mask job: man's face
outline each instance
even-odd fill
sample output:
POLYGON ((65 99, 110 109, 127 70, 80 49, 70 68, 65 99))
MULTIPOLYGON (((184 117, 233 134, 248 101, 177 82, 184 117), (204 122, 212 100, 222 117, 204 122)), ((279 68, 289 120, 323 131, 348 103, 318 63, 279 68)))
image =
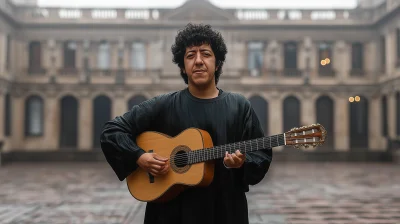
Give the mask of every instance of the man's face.
POLYGON ((202 86, 207 85, 214 81, 214 74, 216 70, 216 66, 215 65, 216 61, 215 56, 209 44, 204 44, 200 46, 187 47, 184 57, 184 63, 185 73, 187 74, 189 83, 198 86, 202 86))

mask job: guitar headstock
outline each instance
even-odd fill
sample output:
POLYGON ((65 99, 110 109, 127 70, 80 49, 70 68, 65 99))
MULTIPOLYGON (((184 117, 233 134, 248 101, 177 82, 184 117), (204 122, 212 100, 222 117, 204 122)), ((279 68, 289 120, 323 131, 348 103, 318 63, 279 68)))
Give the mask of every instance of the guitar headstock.
POLYGON ((293 128, 289 131, 285 133, 286 145, 291 145, 296 148, 304 147, 307 148, 311 146, 315 148, 317 146, 321 146, 325 141, 327 132, 323 126, 317 123, 318 124, 313 124, 308 126, 304 126, 297 128, 293 128))

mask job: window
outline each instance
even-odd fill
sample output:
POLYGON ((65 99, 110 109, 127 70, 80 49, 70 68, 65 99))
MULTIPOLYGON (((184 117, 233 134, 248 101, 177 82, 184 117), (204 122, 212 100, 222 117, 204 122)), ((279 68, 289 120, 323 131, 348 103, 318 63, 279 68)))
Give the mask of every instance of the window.
POLYGON ((6 42, 7 40, 6 47, 6 70, 9 71, 11 67, 11 36, 9 35, 7 35, 7 38, 6 42))
POLYGON ((383 96, 381 99, 381 120, 382 124, 381 128, 382 136, 388 137, 388 129, 387 106, 387 100, 386 96, 383 96))
POLYGON ((11 121, 12 117, 11 116, 11 98, 9 93, 8 92, 5 96, 5 100, 4 105, 5 103, 4 111, 5 109, 5 114, 4 118, 5 120, 4 122, 5 126, 4 128, 5 132, 5 136, 10 136, 11 134, 11 121))
POLYGON ((397 92, 396 95, 396 112, 397 116, 396 120, 397 122, 396 126, 397 126, 396 128, 397 136, 400 136, 400 92, 397 92))
POLYGON ((356 69, 361 70, 363 69, 363 44, 358 42, 352 44, 352 69, 356 69))
POLYGON ((332 43, 326 42, 322 42, 324 43, 320 43, 318 47, 319 49, 319 71, 320 75, 326 76, 327 75, 333 75, 332 64, 333 57, 332 48, 332 43))
POLYGON ((381 35, 380 42, 380 46, 381 62, 381 67, 382 71, 385 71, 386 61, 386 42, 384 34, 382 37, 381 35))
POLYGON ((108 42, 104 41, 103 40, 100 44, 99 48, 98 57, 98 68, 101 69, 109 69, 110 67, 110 46, 108 42))
POLYGON ((25 105, 25 132, 27 136, 35 136, 42 135, 43 133, 43 102, 42 98, 38 96, 31 96, 26 100, 25 105))
POLYGON ((144 70, 146 67, 146 48, 144 43, 140 42, 133 42, 131 46, 131 65, 133 69, 144 70))
POLYGON ((400 61, 400 28, 397 28, 396 31, 396 35, 397 51, 397 60, 400 61))
POLYGON ((288 42, 284 44, 284 65, 285 69, 296 69, 297 67, 297 43, 293 42, 288 42))
POLYGON ((287 76, 298 76, 302 74, 298 71, 297 64, 297 52, 297 47, 298 47, 296 42, 286 42, 284 45, 284 75, 287 76))
POLYGON ((252 42, 248 43, 248 71, 249 69, 251 75, 253 76, 257 76, 260 75, 263 69, 264 51, 264 43, 260 42, 252 42))
POLYGON ((64 68, 75 68, 76 49, 76 43, 72 41, 66 41, 64 44, 64 68))
POLYGON ((325 42, 319 44, 319 68, 322 69, 327 69, 327 68, 331 69, 332 67, 332 48, 332 44, 330 43, 325 42))
POLYGON ((41 43, 37 41, 32 41, 34 42, 30 42, 29 47, 29 73, 40 73, 41 71, 41 43))

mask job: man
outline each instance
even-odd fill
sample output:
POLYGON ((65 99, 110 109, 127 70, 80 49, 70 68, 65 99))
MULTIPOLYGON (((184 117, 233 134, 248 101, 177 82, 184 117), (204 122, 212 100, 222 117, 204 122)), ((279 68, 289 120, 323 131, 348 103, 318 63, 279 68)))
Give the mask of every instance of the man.
MULTIPOLYGON (((224 62, 227 49, 222 36, 208 25, 195 25, 189 24, 176 36, 175 43, 172 47, 173 62, 178 65, 182 77, 188 87, 184 89, 155 97, 131 108, 128 112, 106 123, 101 136, 101 147, 108 162, 121 182, 135 169, 144 169, 155 176, 164 175, 170 170, 168 158, 162 158, 154 153, 147 153, 135 144, 136 137, 144 131, 157 131, 174 137, 186 129, 192 127, 200 128, 210 133, 214 146, 262 137, 264 134, 256 115, 247 99, 241 95, 224 91, 217 86, 224 62)), ((231 154, 226 153, 225 158, 216 161, 214 179, 208 187, 195 187, 187 189, 172 200, 164 203, 147 203, 144 223, 152 224, 172 223, 177 224, 248 224, 248 210, 245 192, 249 191, 249 185, 257 184, 263 179, 269 168, 272 158, 272 149, 266 149, 255 152, 243 154, 238 151, 231 154)))

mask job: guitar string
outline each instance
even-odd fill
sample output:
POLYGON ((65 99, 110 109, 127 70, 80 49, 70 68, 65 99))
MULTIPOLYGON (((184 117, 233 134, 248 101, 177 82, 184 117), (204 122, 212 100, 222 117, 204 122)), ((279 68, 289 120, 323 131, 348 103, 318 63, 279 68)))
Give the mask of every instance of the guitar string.
POLYGON ((202 158, 212 158, 216 156, 223 156, 222 151, 225 155, 225 150, 232 154, 234 149, 234 151, 238 150, 247 153, 247 147, 251 148, 248 151, 254 151, 252 147, 261 148, 259 149, 266 148, 275 147, 284 144, 283 134, 278 135, 271 136, 268 138, 261 138, 245 141, 238 142, 236 143, 232 143, 220 146, 216 146, 211 148, 204 148, 205 151, 196 150, 188 152, 182 153, 184 154, 171 155, 169 159, 174 160, 175 164, 181 165, 185 164, 189 161, 195 163, 202 160, 202 158), (259 145, 263 145, 263 147, 259 147, 259 145), (271 142, 276 141, 276 144, 271 142), (244 145, 244 149, 237 149, 239 148, 243 148, 244 145), (276 136, 274 140, 272 137, 276 136), (269 142, 269 147, 268 145, 269 142))
MULTIPOLYGON (((210 150, 209 152, 215 152, 220 149, 224 148, 228 150, 229 152, 232 148, 239 148, 235 145, 239 144, 239 147, 244 146, 242 145, 252 147, 255 143, 258 147, 258 143, 261 141, 264 145, 266 141, 267 142, 277 141, 278 140, 273 140, 271 136, 271 138, 259 138, 246 141, 243 141, 235 143, 225 144, 225 146, 221 145, 222 146, 217 146, 210 148, 206 148, 198 150, 191 151, 188 153, 200 152, 198 151, 205 152, 202 150, 210 150), (212 150, 213 149, 218 149, 216 150, 212 150), (271 140, 273 141, 268 141, 271 140)), ((280 138, 284 136, 281 135, 273 135, 278 137, 274 138, 279 140, 280 138)), ((182 157, 181 154, 176 154, 176 156, 177 158, 182 157)), ((174 158, 174 154, 173 156, 172 154, 170 158, 174 158)), ((187 157, 185 156, 183 155, 183 157, 187 157)))
MULTIPOLYGON (((271 143, 271 141, 267 141, 263 138, 258 138, 260 139, 255 139, 248 141, 244 141, 236 143, 228 144, 224 146, 218 146, 210 148, 206 148, 204 149, 191 151, 188 153, 179 154, 170 156, 170 160, 171 159, 177 158, 173 161, 183 162, 181 161, 187 161, 188 159, 192 159, 196 161, 199 158, 205 157, 206 158, 217 155, 217 156, 221 153, 222 153, 221 149, 225 149, 223 153, 225 153, 225 151, 229 151, 229 153, 233 153, 232 149, 235 150, 240 147, 245 146, 245 149, 239 151, 245 151, 246 153, 246 146, 252 148, 248 151, 252 151, 253 146, 257 146, 257 149, 259 144, 264 144, 263 148, 269 148, 269 147, 265 147, 265 142, 267 142, 267 146, 268 146, 268 142, 271 143), (195 152, 199 152, 200 150, 200 155, 195 152), (201 150, 206 150, 204 151, 201 150)), ((277 144, 274 143, 274 145, 270 144, 270 147, 274 147, 281 145, 284 142, 280 140, 283 136, 278 135, 274 135, 279 137, 275 138, 277 142, 277 144)), ((266 140, 270 140, 275 141, 270 138, 266 140)))
MULTIPOLYGON (((185 158, 180 157, 179 159, 174 160, 176 165, 187 165, 188 160, 190 163, 191 164, 197 163, 202 161, 201 157, 202 158, 206 158, 210 157, 211 159, 211 155, 209 154, 213 154, 214 157, 216 153, 214 152, 220 152, 222 151, 218 151, 219 149, 217 150, 215 150, 209 151, 207 155, 204 154, 202 154, 206 156, 197 156, 192 157, 188 156, 184 156, 185 158), (191 158, 188 158, 189 157, 191 158)), ((258 142, 259 144, 260 140, 258 140, 251 143, 253 144, 250 145, 245 145, 250 147, 249 152, 254 151, 253 149, 252 151, 252 147, 257 145, 258 148, 258 142)), ((277 139, 279 142, 272 144, 271 143, 271 147, 275 147, 283 144, 283 139, 277 139)), ((225 148, 221 146, 220 148, 221 149, 225 148)), ((248 151, 242 150, 246 152, 248 151)), ((230 149, 227 150, 230 151, 230 149)))

